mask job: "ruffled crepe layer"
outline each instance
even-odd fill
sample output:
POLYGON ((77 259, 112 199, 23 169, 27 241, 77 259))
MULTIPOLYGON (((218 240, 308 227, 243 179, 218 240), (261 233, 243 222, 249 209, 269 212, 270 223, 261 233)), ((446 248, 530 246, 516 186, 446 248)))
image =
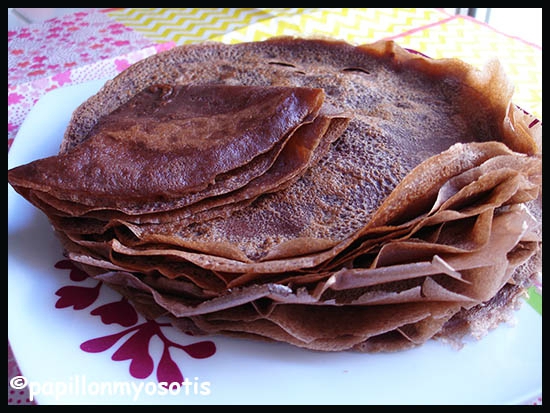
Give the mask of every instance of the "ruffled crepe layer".
MULTIPOLYGON (((287 269, 273 272, 268 262, 245 264, 203 254, 172 246, 124 243, 124 237, 113 238, 108 241, 93 241, 73 234, 64 239, 69 258, 86 266, 97 278, 117 288, 138 306, 145 300, 151 316, 168 315, 194 334, 216 333, 249 334, 318 350, 391 351, 418 345, 438 334, 452 318, 465 309, 475 311, 500 293, 520 284, 511 299, 500 304, 504 310, 522 294, 532 272, 515 271, 539 251, 539 223, 523 203, 536 198, 540 181, 540 159, 512 153, 502 145, 486 144, 467 146, 496 147, 503 152, 451 178, 441 186, 430 212, 400 225, 377 227, 357 233, 356 237, 320 254, 289 260, 287 269), (336 326, 346 326, 345 332, 336 326)), ((275 263, 281 267, 286 260, 280 260, 275 263)), ((456 146, 448 151, 459 153, 456 146)))

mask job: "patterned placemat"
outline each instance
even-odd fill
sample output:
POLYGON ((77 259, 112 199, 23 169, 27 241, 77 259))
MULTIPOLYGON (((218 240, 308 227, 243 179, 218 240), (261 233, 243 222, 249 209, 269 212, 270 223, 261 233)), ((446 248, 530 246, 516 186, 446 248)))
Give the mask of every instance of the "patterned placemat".
POLYGON ((103 78, 113 77, 131 64, 163 49, 173 46, 173 43, 159 43, 145 37, 131 28, 111 18, 104 13, 93 10, 87 12, 83 11, 51 19, 41 23, 32 24, 8 32, 8 150, 25 117, 39 98, 49 91, 62 86, 103 78))
POLYGON ((404 47, 415 49, 435 58, 456 57, 479 68, 483 67, 489 59, 498 59, 515 87, 513 102, 542 120, 542 48, 518 38, 506 35, 474 19, 462 16, 454 16, 436 24, 412 30, 400 36, 394 36, 395 41, 404 47))

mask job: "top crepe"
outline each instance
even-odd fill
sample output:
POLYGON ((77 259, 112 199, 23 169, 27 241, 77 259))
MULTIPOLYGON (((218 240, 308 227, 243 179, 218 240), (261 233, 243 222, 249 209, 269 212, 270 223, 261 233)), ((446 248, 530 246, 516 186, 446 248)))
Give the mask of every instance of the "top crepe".
POLYGON ((11 171, 11 182, 69 201, 102 207, 123 208, 128 205, 175 199, 206 188, 222 175, 248 164, 254 159, 270 151, 282 140, 287 138, 302 124, 316 117, 325 96, 321 89, 277 87, 215 86, 197 86, 171 87, 167 85, 163 88, 155 86, 143 91, 126 104, 103 118, 92 131, 93 139, 89 139, 69 153, 51 157, 11 171))

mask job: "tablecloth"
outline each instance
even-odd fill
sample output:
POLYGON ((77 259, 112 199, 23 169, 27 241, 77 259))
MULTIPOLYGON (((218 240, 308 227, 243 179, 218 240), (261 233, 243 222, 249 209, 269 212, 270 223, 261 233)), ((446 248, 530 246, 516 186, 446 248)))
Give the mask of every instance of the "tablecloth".
MULTIPOLYGON (((219 41, 227 43, 265 39, 278 35, 309 36, 329 36, 357 44, 368 43, 381 39, 392 39, 404 47, 414 49, 434 58, 457 57, 481 69, 489 59, 498 58, 515 86, 514 103, 542 120, 542 47, 498 31, 488 25, 466 16, 449 15, 441 9, 361 8, 223 8, 147 9, 119 8, 115 9, 90 9, 8 31, 8 151, 25 117, 40 97, 55 88, 114 76, 136 61, 176 45, 206 41, 219 41)), ((8 404, 31 404, 26 390, 15 390, 10 386, 9 379, 21 374, 8 342, 8 404)), ((542 315, 542 284, 530 289, 529 303, 542 315)), ((542 394, 532 400, 525 400, 529 404, 542 404, 542 394)))

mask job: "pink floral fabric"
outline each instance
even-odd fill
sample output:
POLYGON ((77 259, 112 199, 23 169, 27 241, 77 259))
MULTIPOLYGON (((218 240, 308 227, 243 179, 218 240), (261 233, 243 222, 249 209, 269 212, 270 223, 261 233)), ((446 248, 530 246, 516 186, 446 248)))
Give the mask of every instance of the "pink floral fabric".
POLYGON ((172 47, 174 43, 159 44, 147 39, 132 29, 114 20, 102 12, 92 9, 88 12, 79 12, 48 20, 44 23, 28 25, 17 30, 8 31, 8 149, 10 146, 23 120, 39 98, 49 91, 62 86, 103 78, 113 77, 133 63, 157 52, 172 47))
POLYGON ((48 20, 44 23, 30 25, 13 31, 8 31, 8 87, 27 82, 31 82, 54 73, 63 73, 71 69, 124 54, 150 46, 152 42, 121 23, 115 21, 103 13, 99 12, 79 12, 48 20))

